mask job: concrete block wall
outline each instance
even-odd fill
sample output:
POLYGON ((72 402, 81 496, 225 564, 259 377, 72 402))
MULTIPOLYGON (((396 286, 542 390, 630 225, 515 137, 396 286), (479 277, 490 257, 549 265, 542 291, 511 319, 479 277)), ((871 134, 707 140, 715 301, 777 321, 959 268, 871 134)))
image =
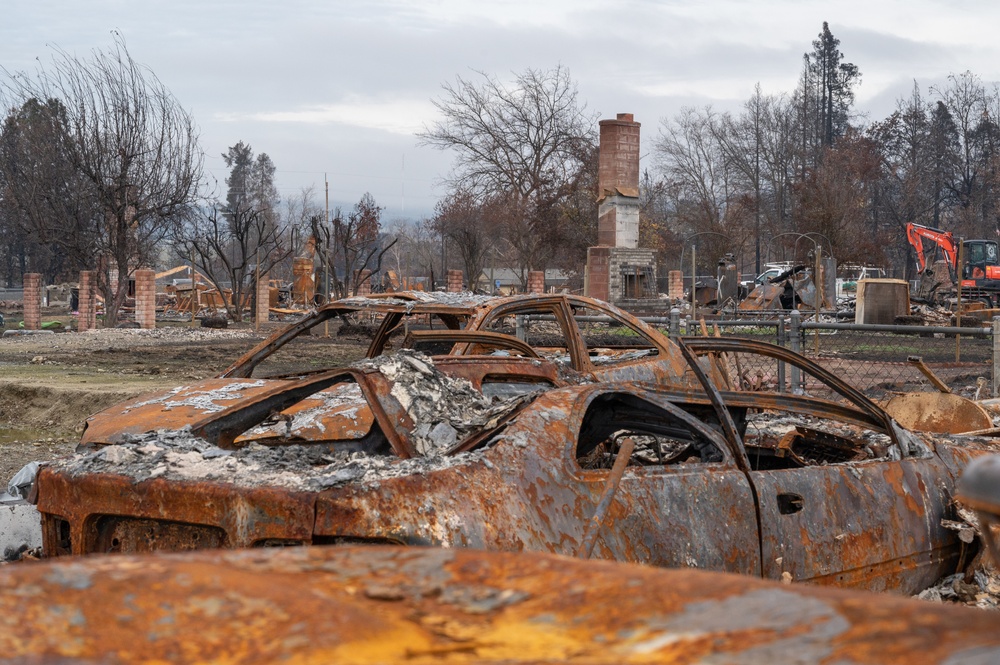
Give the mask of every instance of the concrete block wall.
POLYGON ((135 320, 142 329, 155 329, 156 298, 155 287, 155 271, 150 269, 136 269, 135 274, 135 320))
POLYGON ((655 286, 655 252, 651 249, 617 247, 611 249, 609 253, 608 278, 609 302, 617 302, 632 295, 623 293, 622 268, 636 266, 640 267, 647 266, 654 268, 653 282, 655 286))
POLYGON ((81 332, 96 328, 96 288, 97 273, 94 271, 81 271, 79 281, 79 297, 77 330, 81 332))
POLYGON ((39 330, 41 327, 41 313, 42 295, 41 274, 37 273, 25 273, 23 277, 24 297, 23 295, 24 315, 24 328, 27 330, 39 330))
POLYGON ((529 294, 541 294, 545 292, 545 280, 543 271, 529 271, 527 278, 527 289, 529 294))
POLYGON ((258 280, 256 291, 256 308, 254 320, 257 324, 269 321, 270 292, 269 285, 269 276, 263 273, 258 280))
POLYGON ((447 270, 446 292, 461 292, 463 289, 463 270, 447 270))

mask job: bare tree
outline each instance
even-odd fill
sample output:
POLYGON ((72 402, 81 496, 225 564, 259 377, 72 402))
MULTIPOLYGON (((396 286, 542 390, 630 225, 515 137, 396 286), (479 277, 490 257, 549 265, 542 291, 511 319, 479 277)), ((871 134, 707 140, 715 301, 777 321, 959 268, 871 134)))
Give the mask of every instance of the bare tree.
POLYGON ((382 260, 386 252, 396 243, 395 238, 386 246, 381 235, 381 215, 383 208, 378 206, 371 194, 366 192, 346 217, 337 209, 334 216, 332 237, 329 229, 316 216, 312 220, 312 233, 321 254, 327 252, 328 264, 343 275, 343 279, 335 278, 332 284, 337 299, 357 294, 363 275, 367 271, 371 274, 381 271, 382 260))
POLYGON ((99 284, 106 303, 107 323, 113 325, 127 293, 127 278, 141 265, 153 263, 158 245, 173 225, 190 214, 202 173, 202 156, 193 119, 149 69, 133 60, 121 36, 116 36, 113 48, 108 51, 95 50, 86 60, 57 49, 48 68, 41 67, 33 74, 13 74, 3 69, 2 99, 8 108, 19 108, 30 100, 59 100, 65 111, 66 159, 81 186, 86 188, 95 238, 93 246, 102 275, 99 284))
POLYGON ((249 307, 255 295, 256 276, 266 274, 288 257, 291 252, 283 226, 274 224, 259 211, 238 200, 231 205, 214 204, 193 224, 188 226, 179 241, 181 251, 192 257, 197 268, 203 272, 221 294, 227 287, 231 289, 231 298, 225 302, 228 317, 234 321, 242 321, 244 309, 249 307))
POLYGON ((480 198, 501 197, 510 199, 510 209, 519 211, 523 219, 511 226, 519 234, 510 241, 519 249, 517 257, 523 269, 544 268, 554 249, 548 241, 549 226, 559 221, 557 203, 567 195, 567 185, 580 167, 581 156, 586 154, 585 145, 595 143, 594 125, 597 117, 588 115, 577 99, 577 89, 566 68, 559 66, 549 71, 525 70, 509 85, 490 75, 479 73, 480 80, 457 78, 456 82, 443 84, 444 96, 433 102, 444 118, 419 135, 424 144, 455 151, 457 157, 450 185, 456 190, 465 190, 480 198))
POLYGON ((485 203, 479 203, 474 195, 466 190, 460 190, 437 204, 434 217, 431 222, 433 230, 442 235, 458 250, 466 277, 470 289, 475 289, 477 281, 491 253, 496 248, 499 232, 507 225, 506 212, 502 201, 489 200, 485 203))

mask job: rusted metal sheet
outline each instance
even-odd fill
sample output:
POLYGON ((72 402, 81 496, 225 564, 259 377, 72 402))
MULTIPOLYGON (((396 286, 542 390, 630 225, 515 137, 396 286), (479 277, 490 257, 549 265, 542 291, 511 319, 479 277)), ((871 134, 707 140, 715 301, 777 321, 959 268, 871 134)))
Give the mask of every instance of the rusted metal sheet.
POLYGON ((376 663, 511 663, 534 662, 641 663, 764 662, 922 664, 988 663, 1000 661, 1000 620, 996 614, 905 599, 802 586, 788 586, 737 576, 681 570, 668 570, 543 555, 428 549, 330 547, 92 558, 86 560, 10 566, 0 569, 0 648, 5 661, 41 663, 91 662, 376 663))
POLYGON ((896 395, 886 404, 885 409, 895 420, 908 429, 927 432, 942 433, 961 433, 987 429, 992 427, 992 419, 986 410, 974 401, 964 397, 950 393, 938 392, 920 392, 896 395))
POLYGON ((116 443, 131 435, 139 434, 154 429, 178 429, 201 419, 207 415, 220 412, 233 405, 277 387, 289 385, 287 381, 240 379, 209 379, 158 394, 140 396, 110 408, 87 419, 81 443, 116 443))
POLYGON ((772 472, 753 472, 751 476, 759 496, 762 539, 763 576, 779 580, 786 572, 793 580, 878 591, 894 591, 915 594, 956 569, 961 547, 956 535, 940 527, 941 519, 953 517, 948 508, 951 498, 946 488, 953 486, 949 473, 938 457, 923 459, 906 459, 889 464, 879 461, 830 466, 816 466, 772 472))

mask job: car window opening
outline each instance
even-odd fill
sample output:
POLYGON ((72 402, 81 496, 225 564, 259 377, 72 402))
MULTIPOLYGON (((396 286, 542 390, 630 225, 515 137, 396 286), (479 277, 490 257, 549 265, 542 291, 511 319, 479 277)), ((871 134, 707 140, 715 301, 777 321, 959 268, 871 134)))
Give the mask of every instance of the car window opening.
POLYGON ((743 441, 752 470, 768 470, 793 469, 814 466, 857 463, 888 457, 893 447, 890 437, 885 434, 833 422, 828 420, 794 414, 790 417, 776 412, 768 412, 749 415, 743 441))
POLYGON ((588 470, 611 468, 620 445, 625 438, 632 438, 636 444, 628 466, 664 466, 682 464, 715 463, 723 461, 723 455, 716 446, 679 417, 652 403, 630 394, 613 394, 600 396, 591 403, 582 421, 576 453, 576 458, 581 467, 588 470))
POLYGON ((253 443, 264 445, 285 445, 301 443, 325 446, 331 451, 360 452, 371 455, 392 455, 393 451, 387 438, 378 425, 358 384, 352 380, 341 382, 315 393, 280 412, 271 414, 260 423, 247 431, 236 439, 236 445, 241 446, 253 443))
POLYGON ((598 365, 610 365, 618 363, 626 363, 658 356, 659 351, 655 344, 641 331, 599 310, 582 306, 574 306, 573 313, 577 327, 586 346, 591 363, 598 365))

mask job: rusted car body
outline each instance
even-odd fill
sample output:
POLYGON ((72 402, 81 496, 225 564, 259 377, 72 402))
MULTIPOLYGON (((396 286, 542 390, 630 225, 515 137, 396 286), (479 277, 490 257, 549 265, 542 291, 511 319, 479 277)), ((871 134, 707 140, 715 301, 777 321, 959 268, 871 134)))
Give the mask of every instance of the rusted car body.
POLYGON ((309 548, 106 557, 0 568, 0 652, 4 661, 22 663, 112 662, 341 663, 530 663, 547 662, 618 663, 782 663, 914 665, 1000 662, 1000 614, 900 598, 761 581, 733 575, 652 568, 536 554, 412 548, 309 548))
MULTIPOLYGON (((46 555, 303 544, 379 543, 574 553, 591 537, 596 557, 671 567, 686 566, 873 590, 919 591, 960 566, 966 553, 955 534, 939 525, 953 515, 952 494, 956 478, 969 460, 996 448, 989 438, 920 436, 903 429, 862 394, 811 361, 778 346, 742 340, 697 339, 678 346, 690 370, 702 383, 703 391, 625 382, 585 383, 526 393, 517 373, 503 399, 475 404, 476 389, 447 390, 442 366, 473 367, 472 357, 433 360, 418 354, 387 355, 356 367, 311 375, 185 418, 192 432, 162 432, 53 463, 40 471, 36 489, 46 555), (705 365, 736 364, 746 374, 754 357, 808 374, 811 394, 718 390, 706 375, 705 365), (341 427, 326 426, 303 438, 287 416, 302 402, 324 393, 341 401, 341 427), (593 519, 609 487, 617 452, 627 438, 635 449, 596 528, 593 519)), ((557 379, 540 359, 478 357, 472 377, 498 376, 502 364, 514 360, 557 379)), ((757 364, 760 376, 774 374, 766 365, 757 364)), ((189 403, 162 408, 193 408, 189 403)))

